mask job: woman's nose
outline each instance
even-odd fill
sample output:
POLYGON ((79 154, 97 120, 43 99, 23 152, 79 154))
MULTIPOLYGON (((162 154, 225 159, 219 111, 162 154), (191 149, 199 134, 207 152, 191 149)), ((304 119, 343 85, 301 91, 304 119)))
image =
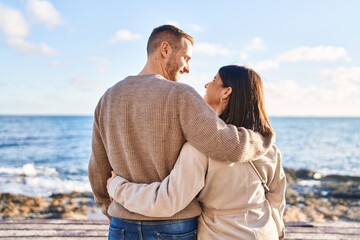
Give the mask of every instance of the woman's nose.
POLYGON ((206 89, 209 83, 207 83, 204 85, 204 86, 206 89))

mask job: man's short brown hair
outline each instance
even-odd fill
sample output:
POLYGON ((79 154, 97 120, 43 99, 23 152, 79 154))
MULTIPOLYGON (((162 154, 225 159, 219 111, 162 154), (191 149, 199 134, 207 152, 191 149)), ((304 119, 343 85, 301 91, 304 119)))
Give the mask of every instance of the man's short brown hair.
POLYGON ((163 25, 153 29, 153 30, 148 40, 147 47, 147 54, 149 55, 155 51, 160 45, 161 43, 165 41, 169 43, 172 47, 176 49, 179 48, 179 44, 182 38, 184 38, 188 40, 194 45, 194 41, 193 37, 186 33, 182 30, 172 25, 163 25))

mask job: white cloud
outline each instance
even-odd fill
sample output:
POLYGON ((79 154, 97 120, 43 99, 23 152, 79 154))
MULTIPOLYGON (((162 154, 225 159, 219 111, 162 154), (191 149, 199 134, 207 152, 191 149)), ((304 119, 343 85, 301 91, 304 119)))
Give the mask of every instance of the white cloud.
POLYGON ((6 39, 6 43, 11 47, 22 52, 27 53, 38 54, 46 56, 53 56, 57 55, 57 51, 51 47, 44 43, 37 44, 27 41, 26 38, 30 31, 30 27, 28 23, 20 11, 1 5, 0 6, 0 31, 4 33, 6 39))
POLYGON ((276 69, 279 68, 280 64, 278 61, 271 59, 267 60, 265 60, 252 63, 246 64, 250 67, 256 71, 263 71, 272 69, 276 69))
POLYGON ((341 97, 345 95, 349 96, 350 102, 354 102, 354 101, 358 103, 358 107, 360 108, 360 67, 340 67, 335 69, 326 69, 319 72, 318 75, 326 79, 330 79, 333 87, 336 92, 336 94, 334 90, 334 97, 341 97))
POLYGON ((193 52, 198 54, 210 56, 216 56, 221 55, 225 56, 230 54, 230 50, 226 48, 221 46, 221 45, 207 43, 201 42, 196 44, 195 44, 193 48, 193 52))
POLYGON ((53 56, 57 55, 57 51, 46 44, 45 43, 37 44, 32 43, 25 40, 26 39, 18 38, 8 38, 7 41, 8 45, 22 52, 29 53, 38 54, 46 56, 53 56))
POLYGON ((23 16, 18 10, 14 9, 1 5, 0 6, 0 31, 3 32, 6 37, 11 37, 22 38, 28 35, 29 31, 29 26, 27 22, 23 16))
POLYGON ((112 42, 125 41, 132 41, 141 40, 142 38, 143 37, 139 34, 133 33, 131 31, 127 30, 118 30, 112 38, 111 40, 112 42))
POLYGON ((308 46, 303 46, 288 51, 280 54, 275 58, 281 61, 293 62, 300 61, 334 61, 340 59, 350 60, 350 59, 347 52, 343 47, 323 46, 310 47, 308 46))
POLYGON ((263 40, 259 37, 254 37, 250 42, 245 48, 246 51, 257 51, 265 49, 265 46, 263 40))
POLYGON ((102 57, 97 57, 93 56, 88 58, 88 61, 91 62, 96 69, 99 73, 106 73, 108 70, 108 65, 110 64, 110 60, 106 59, 102 57))
MULTIPOLYGON (((286 116, 360 116, 360 67, 340 67, 333 69, 325 69, 318 72, 317 75, 321 79, 314 84, 310 85, 305 85, 293 80, 283 80, 276 82, 264 82, 267 107, 269 115, 286 116)), ((302 60, 311 61, 332 61, 336 59, 348 59, 345 49, 333 47, 315 47, 313 48, 308 47, 304 48, 300 48, 284 53, 282 58, 275 58, 259 62, 249 65, 257 71, 280 67, 281 61, 298 61, 302 60)))
POLYGON ((346 67, 348 68, 342 67, 338 67, 340 68, 332 69, 326 69, 319 72, 319 74, 320 76, 329 78, 336 81, 350 81, 360 84, 360 67, 346 67))
POLYGON ((239 56, 240 60, 247 60, 249 56, 249 52, 251 52, 263 50, 266 48, 264 43, 262 39, 259 37, 253 37, 250 42, 240 51, 239 56))
POLYGON ((48 28, 53 28, 59 25, 63 24, 64 20, 62 19, 61 15, 49 1, 45 0, 30 0, 27 2, 27 6, 28 14, 29 12, 31 18, 36 22, 45 24, 48 28))
POLYGON ((264 82, 264 86, 265 102, 267 107, 267 111, 269 115, 274 116, 290 116, 315 115, 319 115, 312 110, 319 101, 313 102, 312 98, 310 102, 311 95, 307 94, 311 91, 307 88, 301 87, 296 81, 292 80, 284 80, 276 83, 264 82))
MULTIPOLYGON (((354 74, 350 74, 349 77, 345 78, 341 75, 342 81, 324 81, 322 85, 304 85, 292 80, 283 80, 275 83, 266 81, 264 81, 264 90, 268 112, 270 115, 287 116, 360 116, 360 92, 359 81, 353 81, 353 77, 357 75, 357 69, 354 74)), ((335 73, 339 70, 336 70, 331 73, 329 72, 320 74, 325 77, 338 76, 333 79, 338 79, 339 75, 335 73)))
POLYGON ((310 61, 333 61, 341 59, 349 61, 350 59, 347 52, 343 47, 325 46, 317 46, 315 47, 304 46, 295 48, 285 52, 281 53, 274 57, 270 59, 254 62, 249 64, 253 69, 258 71, 262 71, 279 68, 282 62, 287 62, 310 61))

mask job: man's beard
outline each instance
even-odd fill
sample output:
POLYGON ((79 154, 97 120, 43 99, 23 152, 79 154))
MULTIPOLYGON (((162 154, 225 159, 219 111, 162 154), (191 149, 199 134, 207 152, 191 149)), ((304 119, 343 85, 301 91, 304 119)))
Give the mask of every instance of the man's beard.
POLYGON ((166 65, 165 70, 168 76, 168 80, 170 80, 177 81, 181 79, 181 76, 179 72, 180 68, 176 63, 176 61, 174 61, 174 57, 171 57, 166 65))

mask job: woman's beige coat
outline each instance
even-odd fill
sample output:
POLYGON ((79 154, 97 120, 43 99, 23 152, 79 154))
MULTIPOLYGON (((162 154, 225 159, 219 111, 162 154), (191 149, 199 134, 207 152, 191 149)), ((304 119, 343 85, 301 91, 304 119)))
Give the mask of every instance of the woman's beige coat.
POLYGON ((202 206, 203 211, 199 218, 198 239, 277 239, 284 234, 284 224, 282 218, 285 206, 285 193, 286 181, 281 162, 281 153, 275 145, 271 146, 265 156, 253 162, 271 190, 266 195, 259 178, 249 163, 227 163, 216 161, 207 157, 188 143, 185 143, 174 168, 169 176, 162 181, 149 184, 136 184, 127 182, 126 179, 116 176, 109 180, 108 189, 110 196, 129 210, 148 216, 155 216, 160 217, 171 216, 184 208, 197 196, 202 206))

